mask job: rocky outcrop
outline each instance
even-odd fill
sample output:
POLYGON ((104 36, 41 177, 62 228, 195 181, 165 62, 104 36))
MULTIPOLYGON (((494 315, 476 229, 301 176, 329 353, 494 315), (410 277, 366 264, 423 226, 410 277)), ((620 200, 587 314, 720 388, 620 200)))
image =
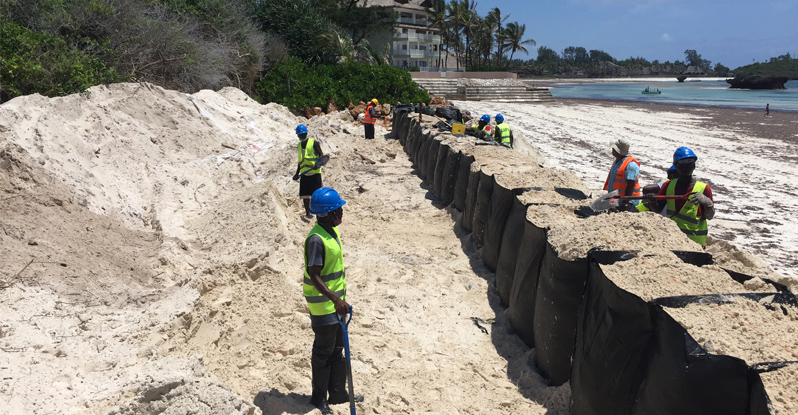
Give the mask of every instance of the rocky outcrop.
POLYGON ((679 82, 684 82, 686 80, 687 76, 681 75, 679 76, 677 76, 678 83, 679 82))
POLYGON ((786 77, 776 77, 758 76, 750 76, 736 77, 731 79, 727 79, 726 82, 730 84, 730 88, 751 89, 768 89, 772 90, 779 89, 786 89, 785 85, 788 80, 786 77))

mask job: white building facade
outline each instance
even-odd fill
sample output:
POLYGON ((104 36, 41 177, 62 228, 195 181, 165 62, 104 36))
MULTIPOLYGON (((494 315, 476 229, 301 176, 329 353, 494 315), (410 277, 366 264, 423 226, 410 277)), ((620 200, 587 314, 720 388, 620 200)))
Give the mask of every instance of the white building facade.
POLYGON ((432 6, 428 0, 372 0, 366 3, 370 6, 383 6, 391 8, 394 13, 398 15, 397 20, 392 24, 393 34, 390 39, 383 37, 368 37, 373 47, 378 48, 386 42, 390 44, 390 58, 392 65, 406 69, 417 67, 421 71, 439 71, 446 67, 447 53, 441 49, 442 39, 437 28, 430 27, 426 9, 432 6))

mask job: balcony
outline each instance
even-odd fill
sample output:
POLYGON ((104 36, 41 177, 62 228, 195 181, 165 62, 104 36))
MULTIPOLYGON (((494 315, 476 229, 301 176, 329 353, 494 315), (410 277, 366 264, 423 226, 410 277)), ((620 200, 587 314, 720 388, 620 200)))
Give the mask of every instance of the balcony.
POLYGON ((401 40, 418 41, 428 43, 441 44, 441 35, 429 34, 405 33, 396 33, 393 38, 395 40, 401 40))
POLYGON ((398 18, 398 23, 411 24, 411 25, 424 26, 428 26, 431 24, 425 19, 418 19, 403 17, 398 18))
POLYGON ((437 51, 419 50, 415 49, 411 50, 397 50, 395 49, 392 55, 395 57, 401 57, 422 58, 431 58, 439 56, 437 51))

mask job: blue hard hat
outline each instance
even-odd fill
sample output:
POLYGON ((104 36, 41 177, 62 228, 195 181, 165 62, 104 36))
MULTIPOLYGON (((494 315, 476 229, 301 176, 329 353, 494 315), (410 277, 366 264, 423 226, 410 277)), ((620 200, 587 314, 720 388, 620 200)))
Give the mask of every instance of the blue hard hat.
POLYGON ((497 123, 503 123, 504 119, 503 115, 501 114, 497 114, 495 117, 497 123))
POLYGON ((304 124, 301 124, 296 127, 296 133, 297 135, 301 134, 305 134, 308 133, 308 129, 307 128, 304 124))
POLYGON ((486 114, 482 116, 481 115, 480 121, 482 121, 486 123, 490 123, 490 116, 486 114))
POLYGON ((667 170, 668 171, 675 171, 676 169, 675 165, 671 165, 667 170))
POLYGON ((697 160, 697 156, 695 154, 690 148, 686 147, 679 147, 675 152, 673 156, 673 161, 674 165, 680 160, 688 158, 692 158, 697 160))
POLYGON ((313 192, 310 199, 310 205, 309 210, 311 214, 318 215, 324 215, 334 211, 341 207, 346 203, 334 189, 327 187, 322 187, 313 192))

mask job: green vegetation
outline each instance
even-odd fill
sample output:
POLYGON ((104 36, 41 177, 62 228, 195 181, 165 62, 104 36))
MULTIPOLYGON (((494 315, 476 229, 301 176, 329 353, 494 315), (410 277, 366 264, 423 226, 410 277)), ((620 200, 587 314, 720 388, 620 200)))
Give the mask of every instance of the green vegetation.
POLYGON ((330 97, 342 104, 376 96, 383 102, 422 100, 424 96, 406 72, 385 65, 386 51, 377 52, 363 37, 369 34, 393 30, 384 20, 394 18, 382 7, 358 7, 355 0, 0 0, 0 103, 23 94, 37 93, 52 96, 81 92, 94 85, 128 80, 153 83, 167 88, 188 92, 234 86, 253 96, 284 104, 295 111, 310 105, 324 105, 330 97), (294 84, 293 90, 278 86, 294 84))
POLYGON ((290 108, 320 107, 324 108, 332 98, 338 106, 345 106, 351 102, 355 104, 376 97, 383 103, 408 102, 429 102, 429 96, 426 91, 420 90, 410 77, 409 73, 397 67, 386 65, 374 66, 356 62, 340 64, 328 64, 312 67, 306 66, 298 57, 287 57, 283 62, 276 64, 274 69, 265 75, 258 87, 258 93, 263 100, 277 102, 290 108))
POLYGON ((16 96, 37 93, 49 96, 58 96, 81 92, 94 85, 119 81, 123 79, 112 67, 108 67, 103 61, 69 45, 61 39, 42 32, 35 32, 0 17, 0 102, 6 101, 16 96))
POLYGON ((737 68, 734 71, 735 76, 750 76, 754 75, 772 77, 785 77, 789 79, 798 79, 798 59, 793 59, 789 53, 777 57, 771 58, 769 63, 756 63, 737 68))

